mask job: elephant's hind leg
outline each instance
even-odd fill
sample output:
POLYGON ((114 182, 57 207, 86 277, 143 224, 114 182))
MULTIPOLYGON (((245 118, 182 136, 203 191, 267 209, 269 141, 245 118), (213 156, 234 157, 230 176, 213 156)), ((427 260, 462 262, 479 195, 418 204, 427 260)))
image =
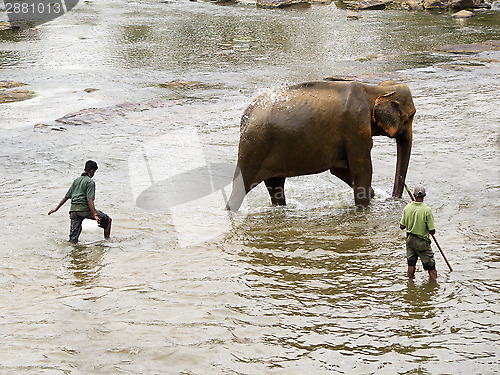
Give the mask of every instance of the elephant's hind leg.
POLYGON ((265 180, 265 184, 271 197, 271 201, 273 205, 286 205, 285 195, 284 190, 285 178, 277 177, 273 177, 265 180))

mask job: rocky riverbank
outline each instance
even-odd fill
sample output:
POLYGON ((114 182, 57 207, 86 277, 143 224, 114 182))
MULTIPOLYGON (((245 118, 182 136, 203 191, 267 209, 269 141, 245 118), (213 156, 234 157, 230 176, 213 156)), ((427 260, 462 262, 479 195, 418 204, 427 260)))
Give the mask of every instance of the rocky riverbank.
MULTIPOLYGON (((384 10, 388 5, 393 4, 411 10, 441 10, 445 9, 458 10, 483 9, 491 9, 492 5, 484 0, 352 0, 345 0, 336 3, 341 7, 357 10, 384 10)), ((282 8, 296 6, 310 6, 313 4, 320 4, 331 3, 334 1, 328 0, 256 0, 256 6, 264 8, 282 8)))

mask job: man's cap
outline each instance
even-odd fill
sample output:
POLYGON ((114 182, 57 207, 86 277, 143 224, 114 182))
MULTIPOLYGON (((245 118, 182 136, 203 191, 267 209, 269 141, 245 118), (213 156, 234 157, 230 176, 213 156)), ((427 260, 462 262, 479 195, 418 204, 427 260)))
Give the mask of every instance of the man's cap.
POLYGON ((425 187, 421 184, 419 184, 414 187, 413 195, 416 197, 422 197, 426 196, 426 192, 425 187))

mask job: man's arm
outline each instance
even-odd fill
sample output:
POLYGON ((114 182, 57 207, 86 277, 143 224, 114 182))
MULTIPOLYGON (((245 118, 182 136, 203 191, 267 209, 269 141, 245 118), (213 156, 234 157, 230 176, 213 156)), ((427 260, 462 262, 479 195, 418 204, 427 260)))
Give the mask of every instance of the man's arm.
POLYGON ((94 200, 92 198, 88 197, 87 200, 89 207, 93 214, 98 224, 100 224, 100 221, 95 209, 94 200))
POLYGON ((59 203, 56 208, 49 211, 48 215, 52 215, 51 214, 56 212, 69 198, 65 196, 59 203))
POLYGON ((429 211, 426 220, 427 227, 429 228, 429 234, 434 236, 435 232, 434 217, 432 211, 429 207, 429 211))
POLYGON ((406 212, 408 206, 407 205, 403 211, 400 222, 400 229, 402 230, 406 229, 406 224, 407 224, 405 212, 406 212))

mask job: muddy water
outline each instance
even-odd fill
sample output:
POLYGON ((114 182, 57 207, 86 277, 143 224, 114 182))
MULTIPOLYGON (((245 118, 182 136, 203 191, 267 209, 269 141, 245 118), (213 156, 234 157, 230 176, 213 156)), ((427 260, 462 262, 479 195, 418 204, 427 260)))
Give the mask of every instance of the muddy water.
POLYGON ((499 37, 498 11, 482 12, 467 22, 452 21, 447 13, 366 12, 356 21, 346 20, 351 13, 334 5, 273 12, 246 5, 221 6, 202 2, 101 2, 80 3, 74 11, 36 30, 0 34, 0 79, 27 82, 38 97, 0 107, 0 208, 2 219, 0 230, 0 373, 4 374, 323 374, 498 374, 499 202, 498 133, 500 53, 452 56, 433 52, 440 44, 480 42, 499 37), (220 209, 230 191, 226 171, 236 160, 239 119, 245 107, 264 89, 334 74, 356 74, 394 72, 412 89, 417 112, 408 182, 428 185, 427 201, 435 213, 438 239, 455 271, 450 273, 435 247, 439 277, 438 284, 430 283, 419 264, 415 282, 405 279, 404 237, 397 224, 407 199, 391 200, 396 144, 385 138, 376 139, 373 151, 375 200, 367 210, 354 210, 352 194, 344 184, 327 174, 295 178, 287 182, 288 207, 272 208, 263 186, 250 193, 240 213, 230 216, 220 209), (96 206, 113 217, 112 240, 101 240, 101 232, 87 223, 78 245, 68 244, 68 205, 50 218, 45 214, 56 205, 89 157, 98 161, 96 206), (54 121, 66 114, 94 106, 106 115, 79 126, 54 121), (158 86, 175 80, 192 81, 188 84, 158 86))

